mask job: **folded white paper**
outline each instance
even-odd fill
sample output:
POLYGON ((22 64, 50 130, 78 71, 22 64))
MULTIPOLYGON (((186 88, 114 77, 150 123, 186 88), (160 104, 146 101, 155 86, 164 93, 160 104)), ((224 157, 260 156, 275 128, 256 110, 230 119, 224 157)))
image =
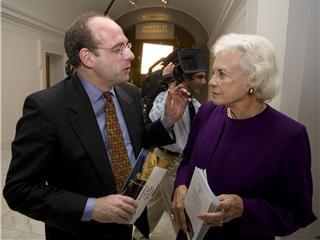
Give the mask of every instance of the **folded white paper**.
POLYGON ((219 201, 208 185, 206 171, 196 167, 193 174, 187 193, 185 207, 187 215, 187 223, 189 231, 187 235, 189 240, 202 240, 206 233, 209 227, 203 227, 203 221, 197 217, 203 212, 212 212, 215 208, 219 201))
POLYGON ((142 149, 136 161, 135 165, 125 183, 122 192, 122 194, 129 196, 136 199, 138 206, 136 212, 133 216, 129 221, 128 224, 133 224, 142 213, 144 209, 148 203, 152 198, 154 194, 156 189, 167 171, 169 166, 169 162, 165 159, 161 158, 153 153, 145 149, 142 149))

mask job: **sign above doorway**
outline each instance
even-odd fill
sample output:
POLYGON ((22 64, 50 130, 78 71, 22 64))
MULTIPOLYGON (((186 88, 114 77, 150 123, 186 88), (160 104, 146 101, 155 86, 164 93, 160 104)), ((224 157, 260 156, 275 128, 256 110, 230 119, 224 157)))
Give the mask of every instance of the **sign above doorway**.
POLYGON ((136 26, 136 39, 174 39, 174 24, 162 22, 148 22, 146 23, 137 24, 136 26))

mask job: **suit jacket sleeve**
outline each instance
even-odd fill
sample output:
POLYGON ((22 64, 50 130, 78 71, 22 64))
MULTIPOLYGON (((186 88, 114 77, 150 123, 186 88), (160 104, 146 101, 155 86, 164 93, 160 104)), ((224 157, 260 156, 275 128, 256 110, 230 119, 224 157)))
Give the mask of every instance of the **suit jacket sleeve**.
POLYGON ((26 99, 23 110, 23 117, 18 121, 16 132, 16 137, 12 145, 12 160, 8 171, 6 183, 3 192, 8 204, 12 209, 20 212, 30 217, 62 228, 67 226, 72 222, 78 222, 81 218, 87 197, 77 193, 67 190, 55 185, 55 183, 50 181, 49 174, 52 163, 55 159, 55 150, 58 146, 53 128, 46 112, 46 108, 42 102, 34 95, 26 99))
POLYGON ((142 147, 147 149, 159 146, 170 144, 175 142, 175 139, 171 138, 168 132, 161 123, 160 118, 153 122, 146 125, 144 121, 141 100, 140 94, 138 88, 131 84, 128 83, 117 86, 116 88, 117 96, 121 106, 126 122, 130 137, 136 156, 138 155, 142 147))

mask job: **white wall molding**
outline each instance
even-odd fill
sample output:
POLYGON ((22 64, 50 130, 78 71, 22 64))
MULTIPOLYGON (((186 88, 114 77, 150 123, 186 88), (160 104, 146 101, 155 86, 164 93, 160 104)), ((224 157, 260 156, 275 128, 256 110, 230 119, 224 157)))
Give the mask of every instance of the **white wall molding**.
POLYGON ((63 30, 53 26, 40 20, 39 20, 27 15, 19 10, 7 5, 3 3, 1 3, 1 17, 3 22, 8 22, 12 24, 29 28, 33 30, 37 30, 41 32, 41 33, 45 33, 58 37, 62 37, 64 36, 64 32, 63 30))
MULTIPOLYGON (((275 49, 278 65, 279 70, 278 77, 279 82, 282 86, 284 68, 285 60, 287 37, 288 18, 289 6, 290 0, 284 0, 280 1, 276 0, 247 0, 246 9, 247 7, 246 33, 257 34, 265 37, 270 40, 273 44, 275 49)), ((278 94, 269 104, 280 111, 281 100, 282 96, 282 87, 278 94)))
POLYGON ((224 33, 225 28, 230 25, 230 24, 234 19, 236 14, 237 16, 239 12, 243 7, 243 6, 246 2, 246 0, 232 0, 230 1, 226 1, 226 3, 223 8, 216 24, 213 29, 215 29, 213 33, 210 37, 207 45, 210 49, 211 46, 214 42, 220 35, 224 33))
POLYGON ((191 34, 193 37, 197 46, 201 48, 205 47, 208 41, 208 34, 202 22, 195 18, 190 14, 181 11, 176 9, 170 8, 166 9, 160 8, 144 8, 138 10, 132 11, 122 16, 116 20, 119 25, 124 29, 129 28, 139 23, 146 22, 154 21, 159 22, 166 22, 173 23, 181 27, 191 34), (149 16, 149 18, 145 20, 140 17, 143 15, 149 16))
POLYGON ((8 149, 14 136, 16 123, 21 116, 21 110, 26 96, 33 92, 43 89, 45 86, 45 57, 46 53, 58 55, 62 57, 59 63, 60 69, 57 70, 62 77, 64 71, 63 67, 64 65, 63 58, 65 54, 63 44, 64 32, 57 29, 26 15, 21 12, 2 4, 1 7, 1 53, 2 57, 1 68, 1 86, 4 91, 1 92, 1 103, 2 111, 6 113, 1 117, 1 144, 2 149, 8 149))

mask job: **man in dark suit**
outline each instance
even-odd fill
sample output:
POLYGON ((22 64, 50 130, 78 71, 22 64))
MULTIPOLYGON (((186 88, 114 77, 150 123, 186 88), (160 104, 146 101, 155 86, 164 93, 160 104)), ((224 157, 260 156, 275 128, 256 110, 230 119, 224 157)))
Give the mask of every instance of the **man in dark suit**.
POLYGON ((51 88, 32 94, 26 98, 22 118, 18 121, 16 135, 12 145, 12 159, 8 172, 4 192, 9 207, 30 217, 45 222, 46 239, 124 239, 131 239, 132 226, 125 224, 135 212, 136 204, 134 199, 117 192, 114 173, 108 147, 108 137, 106 133, 104 110, 105 100, 102 93, 109 92, 114 103, 130 163, 133 164, 142 147, 149 147, 167 144, 172 141, 169 133, 172 126, 184 112, 188 92, 180 86, 170 92, 166 106, 166 110, 162 118, 148 126, 144 126, 139 90, 128 82, 131 61, 134 57, 123 31, 113 20, 98 13, 87 13, 78 18, 65 33, 65 48, 70 62, 76 72, 51 88))

